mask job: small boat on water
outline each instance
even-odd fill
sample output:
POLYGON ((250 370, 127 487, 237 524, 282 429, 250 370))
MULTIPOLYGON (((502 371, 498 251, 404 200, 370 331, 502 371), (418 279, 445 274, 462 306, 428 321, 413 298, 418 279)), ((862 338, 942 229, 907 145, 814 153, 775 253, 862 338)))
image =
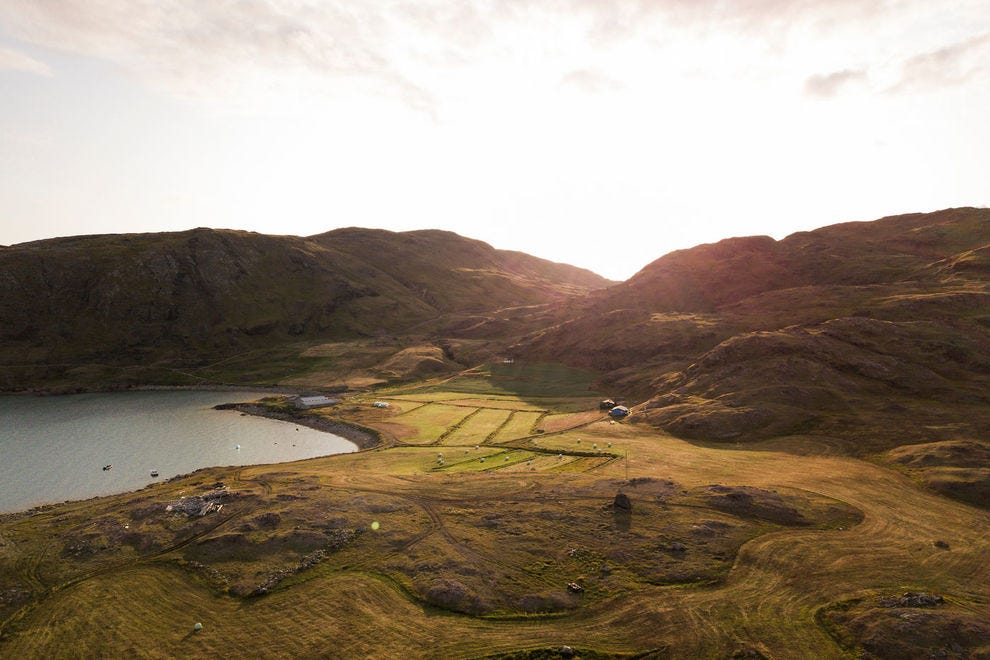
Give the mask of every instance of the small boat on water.
POLYGON ((159 475, 159 471, 155 470, 153 470, 150 472, 150 476, 153 477, 158 477, 159 475))
POLYGON ((108 464, 103 467, 103 471, 109 471, 111 468, 112 470, 112 464, 108 464))

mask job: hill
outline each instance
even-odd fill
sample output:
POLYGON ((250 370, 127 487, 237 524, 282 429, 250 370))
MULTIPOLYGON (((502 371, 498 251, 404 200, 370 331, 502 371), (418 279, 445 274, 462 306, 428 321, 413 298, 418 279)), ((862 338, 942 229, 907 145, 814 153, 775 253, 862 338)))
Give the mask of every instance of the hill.
POLYGON ((735 238, 669 254, 648 265, 628 281, 592 297, 569 317, 528 337, 517 348, 533 359, 551 359, 606 371, 613 387, 647 400, 636 417, 682 437, 713 441, 749 441, 784 435, 812 434, 819 443, 862 454, 911 442, 986 437, 990 423, 990 210, 965 208, 884 218, 873 222, 847 223, 792 235, 778 242, 769 237, 735 238))
POLYGON ((980 439, 990 426, 990 210, 964 208, 835 225, 777 240, 765 236, 734 238, 668 254, 617 286, 589 272, 440 231, 390 232, 349 227, 306 238, 199 229, 181 233, 64 238, 0 249, 0 365, 0 386, 9 389, 217 383, 278 384, 307 388, 358 387, 447 374, 508 356, 532 363, 566 364, 603 374, 600 384, 638 406, 633 417, 685 438, 702 441, 749 442, 784 436, 810 436, 815 445, 863 456, 911 443, 980 439))
POLYGON ((131 369, 130 380, 158 382, 182 377, 175 372, 261 348, 276 352, 289 345, 292 358, 313 343, 429 333, 432 329, 458 318, 509 308, 546 305, 608 285, 608 281, 588 271, 514 252, 497 250, 484 243, 441 231, 394 232, 349 228, 306 238, 204 229, 176 233, 69 237, 0 248, 0 364, 5 365, 0 384, 7 389, 56 383, 96 383, 124 379, 120 369, 131 369))

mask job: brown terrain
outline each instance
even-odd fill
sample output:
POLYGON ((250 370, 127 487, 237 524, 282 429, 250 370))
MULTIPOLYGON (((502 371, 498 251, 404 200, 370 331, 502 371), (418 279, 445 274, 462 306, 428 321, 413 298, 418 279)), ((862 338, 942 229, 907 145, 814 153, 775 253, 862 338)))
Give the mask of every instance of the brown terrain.
POLYGON ((131 493, 0 516, 0 653, 54 655, 68 647, 92 655, 587 658, 821 658, 990 657, 990 517, 990 209, 962 208, 836 225, 784 238, 738 237, 663 256, 623 283, 439 231, 393 233, 352 228, 306 238, 205 230, 160 235, 80 237, 0 248, 0 389, 50 392, 152 385, 268 385, 339 394, 344 402, 322 411, 300 412, 277 396, 240 408, 328 429, 350 428, 365 451, 289 464, 206 469, 131 493), (597 406, 608 395, 631 409, 618 421, 597 406))

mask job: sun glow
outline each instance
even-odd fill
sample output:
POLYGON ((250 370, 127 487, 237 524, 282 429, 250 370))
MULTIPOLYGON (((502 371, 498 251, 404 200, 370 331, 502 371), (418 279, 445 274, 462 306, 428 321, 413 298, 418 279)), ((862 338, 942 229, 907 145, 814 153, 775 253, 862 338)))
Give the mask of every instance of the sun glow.
POLYGON ((636 3, 487 6, 477 3, 358 5, 348 12, 285 1, 224 13, 194 4, 168 17, 137 5, 110 3, 86 15, 15 0, 0 10, 0 83, 9 102, 0 109, 0 132, 6 145, 0 160, 0 243, 77 233, 172 230, 205 225, 307 235, 350 224, 401 230, 437 227, 622 278, 670 250, 735 235, 786 233, 846 220, 957 205, 986 205, 986 121, 990 13, 984 3, 962 2, 951 16, 919 1, 871 12, 851 3, 785 8, 636 3))

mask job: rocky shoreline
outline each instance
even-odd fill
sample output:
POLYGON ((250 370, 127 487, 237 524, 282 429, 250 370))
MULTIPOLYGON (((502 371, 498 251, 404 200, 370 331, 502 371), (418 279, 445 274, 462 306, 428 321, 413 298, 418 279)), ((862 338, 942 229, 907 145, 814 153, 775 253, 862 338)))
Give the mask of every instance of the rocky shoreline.
POLYGON ((290 422, 342 437, 354 443, 361 451, 375 448, 382 444, 382 439, 379 433, 372 429, 358 426, 338 420, 306 414, 296 414, 289 412, 277 411, 265 406, 251 403, 233 403, 215 406, 216 409, 229 409, 252 415, 290 422))

